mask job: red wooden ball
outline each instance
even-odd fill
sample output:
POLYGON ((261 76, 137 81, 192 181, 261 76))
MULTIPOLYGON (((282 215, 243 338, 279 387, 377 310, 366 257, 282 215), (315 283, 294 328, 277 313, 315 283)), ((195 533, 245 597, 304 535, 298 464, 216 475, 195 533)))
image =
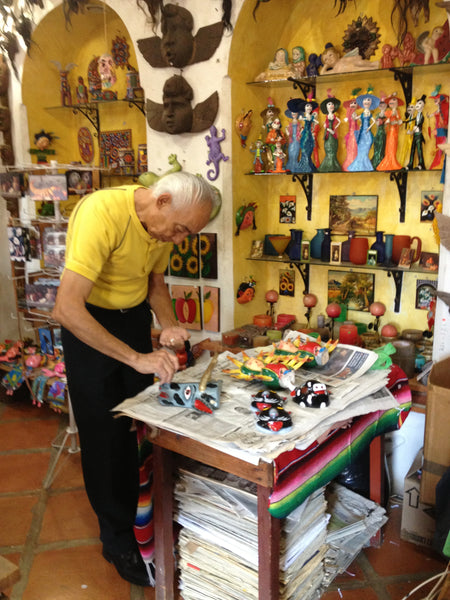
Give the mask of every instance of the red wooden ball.
POLYGON ((303 303, 305 307, 312 307, 316 306, 318 300, 317 299, 316 295, 311 293, 309 293, 304 295, 303 299, 303 303))
POLYGON ((338 318, 341 312, 341 307, 339 304, 335 303, 330 303, 326 308, 326 312, 329 317, 332 318, 338 318))
POLYGON ((373 316, 381 316, 385 314, 386 310, 386 308, 384 304, 380 302, 373 302, 370 306, 369 308, 370 312, 373 316))

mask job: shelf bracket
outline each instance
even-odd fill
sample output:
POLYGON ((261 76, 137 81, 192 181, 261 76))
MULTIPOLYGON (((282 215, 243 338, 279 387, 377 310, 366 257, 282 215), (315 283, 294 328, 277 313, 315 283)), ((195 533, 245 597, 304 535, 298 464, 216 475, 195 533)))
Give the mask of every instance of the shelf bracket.
POLYGON ((313 173, 292 173, 292 181, 298 181, 301 185, 303 189, 306 198, 307 204, 306 203, 307 220, 311 222, 312 205, 313 183, 313 173))
POLYGON ((295 77, 290 77, 286 78, 293 84, 294 89, 300 88, 302 92, 305 99, 307 99, 307 95, 310 90, 314 91, 313 92, 313 97, 315 97, 315 93, 316 87, 315 83, 313 83, 305 81, 298 81, 300 80, 293 78, 295 77))
POLYGON ((398 190, 400 198, 400 206, 399 210, 401 223, 405 222, 406 198, 407 183, 408 175, 408 171, 396 171, 390 173, 390 179, 391 181, 395 180, 398 190))
POLYGON ((400 310, 400 302, 402 289, 403 275, 403 271, 399 270, 388 270, 388 277, 393 277, 395 285, 395 293, 394 308, 394 312, 398 313, 400 310))
POLYGON ((145 111, 145 106, 143 101, 141 100, 139 100, 131 99, 129 97, 128 101, 129 107, 135 106, 145 117, 146 112, 145 111))
POLYGON ((299 272, 303 280, 304 286, 304 294, 309 293, 310 270, 310 266, 308 263, 292 262, 290 264, 291 269, 294 265, 295 266, 299 272))
POLYGON ((402 87, 403 92, 406 104, 406 105, 410 104, 412 97, 412 81, 413 77, 412 74, 412 70, 402 70, 394 68, 389 69, 394 73, 394 79, 399 81, 402 87))
POLYGON ((72 110, 75 115, 78 112, 82 113, 85 118, 87 118, 94 127, 98 135, 100 129, 98 108, 90 105, 84 105, 80 104, 78 105, 72 105, 72 110))

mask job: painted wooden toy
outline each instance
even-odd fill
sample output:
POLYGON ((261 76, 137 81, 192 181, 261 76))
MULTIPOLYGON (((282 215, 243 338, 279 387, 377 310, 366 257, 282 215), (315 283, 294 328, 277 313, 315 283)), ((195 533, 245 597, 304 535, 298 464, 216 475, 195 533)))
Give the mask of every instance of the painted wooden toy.
POLYGON ((72 106, 72 100, 71 89, 68 80, 68 74, 72 68, 78 66, 74 63, 68 63, 63 69, 60 62, 52 60, 51 62, 58 68, 60 76, 60 86, 61 106, 72 106))
POLYGON ((283 406, 286 402, 286 398, 281 396, 275 392, 270 390, 263 390, 251 396, 255 399, 251 403, 251 409, 256 412, 259 412, 264 409, 273 406, 283 406))
POLYGON ((297 369, 302 364, 306 362, 319 366, 324 366, 328 362, 330 352, 338 345, 338 340, 330 340, 323 344, 319 336, 316 341, 301 342, 299 337, 295 341, 283 340, 274 345, 273 350, 264 354, 264 360, 267 364, 273 361, 282 362, 291 368, 297 369))
POLYGON ((329 396, 326 385, 316 380, 307 380, 302 386, 294 388, 291 392, 291 396, 293 396, 293 401, 305 408, 323 408, 329 405, 329 396))
POLYGON ((271 406, 262 409, 257 415, 256 427, 260 430, 267 433, 277 433, 289 431, 292 427, 292 419, 289 412, 287 412, 282 406, 277 405, 271 406))
POLYGON ((269 389, 290 389, 295 386, 295 375, 293 369, 280 362, 276 363, 268 364, 264 361, 262 352, 259 353, 257 357, 250 357, 243 351, 241 360, 229 354, 227 358, 237 367, 233 369, 223 369, 223 372, 230 375, 235 378, 250 381, 255 380, 264 382, 269 389))

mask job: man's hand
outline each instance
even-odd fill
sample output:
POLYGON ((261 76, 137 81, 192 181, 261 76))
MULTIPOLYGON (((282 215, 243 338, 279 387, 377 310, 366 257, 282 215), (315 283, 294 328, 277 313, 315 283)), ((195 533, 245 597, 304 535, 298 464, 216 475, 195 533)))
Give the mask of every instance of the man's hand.
POLYGON ((189 332, 185 329, 181 327, 174 326, 172 327, 168 327, 163 329, 160 335, 159 339, 159 343, 163 346, 167 346, 175 349, 184 348, 184 342, 190 338, 189 332))
POLYGON ((138 354, 136 362, 133 366, 135 370, 143 374, 147 374, 154 373, 159 379, 161 383, 169 383, 172 379, 174 374, 179 368, 179 362, 175 354, 165 349, 162 349, 146 354, 138 354))

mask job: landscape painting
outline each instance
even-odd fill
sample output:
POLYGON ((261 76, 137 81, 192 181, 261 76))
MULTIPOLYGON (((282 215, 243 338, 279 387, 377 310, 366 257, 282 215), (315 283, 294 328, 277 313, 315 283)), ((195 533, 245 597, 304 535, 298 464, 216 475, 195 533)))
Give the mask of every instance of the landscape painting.
POLYGON ((371 273, 353 272, 329 270, 328 273, 328 303, 334 302, 347 305, 348 310, 369 311, 369 306, 374 300, 374 288, 375 276, 371 273))
POLYGON ((346 235, 350 231, 354 231, 355 235, 366 236, 375 236, 377 221, 377 212, 378 196, 374 195, 330 195, 329 221, 329 225, 332 235, 346 235))

